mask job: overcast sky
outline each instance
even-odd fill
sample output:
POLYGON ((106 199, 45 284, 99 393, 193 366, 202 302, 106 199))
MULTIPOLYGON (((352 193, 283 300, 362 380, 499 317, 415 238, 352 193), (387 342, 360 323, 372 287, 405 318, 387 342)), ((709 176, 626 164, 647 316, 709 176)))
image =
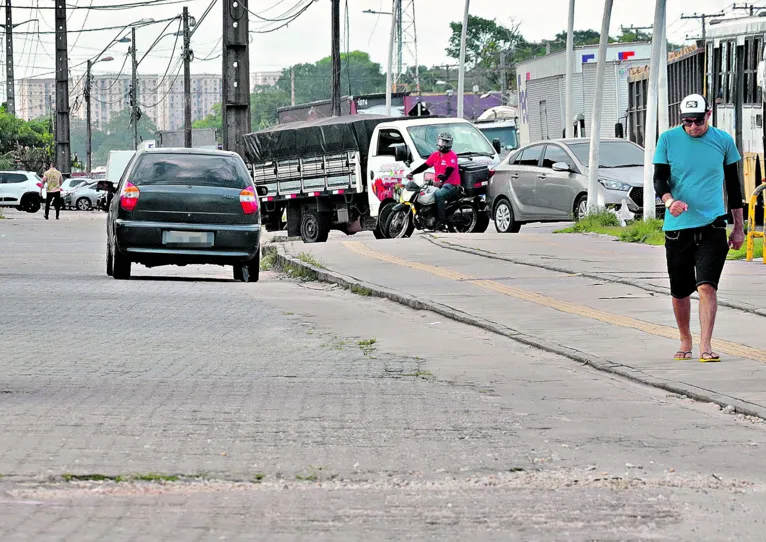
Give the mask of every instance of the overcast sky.
MULTIPOLYGON (((251 71, 271 71, 302 62, 314 62, 330 53, 330 0, 316 0, 304 13, 287 27, 272 33, 253 35, 251 54, 251 71)), ((568 0, 471 0, 470 13, 474 15, 496 20, 502 24, 518 21, 523 36, 532 41, 551 38, 566 27, 568 0)), ((34 17, 39 21, 17 27, 15 41, 16 79, 53 72, 54 35, 37 36, 23 33, 36 30, 53 32, 53 10, 29 8, 36 5, 51 6, 47 0, 14 0, 14 24, 34 17)), ((419 63, 428 66, 453 62, 444 53, 450 33, 449 22, 462 19, 462 0, 415 0, 419 63)), ((345 5, 349 5, 350 49, 369 51, 374 61, 385 65, 391 19, 389 15, 364 14, 365 9, 391 11, 391 0, 341 0, 342 26, 345 27, 345 5)), ((72 10, 67 28, 74 30, 117 26, 144 18, 164 19, 180 13, 183 3, 157 7, 144 7, 120 11, 72 10)), ((193 37, 192 44, 197 59, 192 66, 193 73, 221 73, 221 59, 203 60, 220 54, 222 0, 219 1, 193 37)), ((687 35, 697 35, 701 29, 698 21, 680 19, 681 14, 716 12, 731 7, 729 0, 668 0, 669 39, 682 43, 687 35)), ((116 30, 69 34, 70 68, 74 74, 80 74, 85 68, 77 66, 100 51, 117 34, 116 30)), ((653 23, 653 1, 615 0, 610 33, 617 34, 621 25, 647 26, 653 23)), ((165 73, 171 60, 171 74, 176 65, 172 56, 174 37, 164 38, 140 66, 139 73, 165 73)), ((576 29, 600 29, 603 11, 603 0, 577 0, 576 29)), ((278 18, 287 10, 307 0, 249 0, 251 11, 268 18, 278 18)), ((120 44, 107 51, 116 60, 95 66, 94 72, 118 72, 122 66, 129 44, 120 44)), ((165 27, 164 23, 140 29, 137 38, 139 57, 165 27)), ((193 0, 186 3, 192 16, 200 17, 211 0, 193 0)), ((69 5, 103 5, 127 2, 134 0, 68 0, 69 5)), ((276 24, 258 21, 251 15, 251 31, 273 28, 276 24)), ((178 26, 174 22, 166 32, 175 32, 178 26)), ((766 0, 756 0, 754 4, 766 7, 766 0)), ((125 73, 129 73, 129 62, 125 67, 125 73)))

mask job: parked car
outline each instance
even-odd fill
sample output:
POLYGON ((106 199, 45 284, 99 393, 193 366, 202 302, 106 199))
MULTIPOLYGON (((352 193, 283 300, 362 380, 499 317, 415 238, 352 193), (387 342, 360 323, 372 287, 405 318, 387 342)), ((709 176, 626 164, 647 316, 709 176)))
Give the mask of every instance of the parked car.
POLYGON ((70 191, 77 187, 81 186, 89 182, 90 179, 82 177, 71 177, 64 180, 61 186, 61 189, 63 193, 70 191))
MULTIPOLYGON (((495 169, 495 174, 490 182, 488 211, 499 233, 517 233, 524 223, 562 221, 583 218, 587 211, 588 169, 590 142, 584 139, 564 139, 533 143, 519 149, 495 169)), ((624 200, 630 211, 638 214, 643 212, 643 173, 644 149, 635 143, 621 139, 605 139, 600 142, 599 193, 607 207, 619 208, 624 200)), ((665 210, 658 197, 655 201, 657 210, 665 210)))
POLYGON ((259 195, 266 195, 265 187, 256 189, 241 156, 231 152, 195 149, 155 149, 138 150, 126 167, 109 206, 107 223, 106 272, 116 279, 129 279, 133 262, 150 267, 166 265, 211 264, 234 266, 233 279, 245 282, 257 282, 259 277, 260 253, 260 218, 259 195))
POLYGON ((63 192, 63 199, 65 207, 71 207, 81 211, 89 211, 97 208, 97 204, 98 198, 102 195, 96 189, 97 181, 91 179, 87 179, 84 184, 79 185, 73 189, 63 192))
POLYGON ((26 171, 0 171, 0 207, 13 207, 20 211, 25 211, 31 213, 35 213, 40 209, 43 202, 41 195, 42 184, 42 180, 34 173, 26 171))

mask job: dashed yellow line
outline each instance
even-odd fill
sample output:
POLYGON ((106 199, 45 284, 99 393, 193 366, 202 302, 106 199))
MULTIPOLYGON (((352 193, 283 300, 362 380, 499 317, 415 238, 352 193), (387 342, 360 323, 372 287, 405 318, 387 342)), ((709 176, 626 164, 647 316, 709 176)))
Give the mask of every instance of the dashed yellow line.
MULTIPOLYGON (((384 262, 425 272, 443 278, 456 281, 469 282, 483 289, 577 316, 589 318, 612 325, 638 330, 646 333, 671 339, 678 339, 678 332, 676 328, 648 322, 618 314, 598 310, 591 307, 557 299, 534 292, 475 277, 433 265, 403 259, 393 255, 372 250, 361 242, 346 241, 342 244, 351 252, 384 262)), ((758 361, 766 362, 766 350, 759 349, 728 341, 718 339, 713 341, 714 348, 719 352, 730 356, 746 358, 758 361)), ((695 340, 699 342, 699 336, 695 335, 695 340)))

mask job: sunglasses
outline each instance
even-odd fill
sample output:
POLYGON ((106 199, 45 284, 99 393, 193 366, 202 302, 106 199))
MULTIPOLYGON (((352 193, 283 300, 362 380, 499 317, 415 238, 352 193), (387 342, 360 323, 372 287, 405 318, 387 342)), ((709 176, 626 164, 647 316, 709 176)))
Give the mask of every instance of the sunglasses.
POLYGON ((682 122, 685 127, 690 127, 693 125, 700 127, 704 125, 706 121, 706 118, 698 119, 685 118, 687 119, 682 119, 682 122))

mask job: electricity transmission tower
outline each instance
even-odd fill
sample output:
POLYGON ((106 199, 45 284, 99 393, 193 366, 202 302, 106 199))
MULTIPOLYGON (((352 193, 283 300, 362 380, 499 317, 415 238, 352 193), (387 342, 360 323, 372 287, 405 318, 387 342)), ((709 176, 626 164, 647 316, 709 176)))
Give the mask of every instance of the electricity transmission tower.
POLYGON ((395 67, 394 72, 395 77, 394 82, 398 86, 399 78, 409 69, 413 70, 415 86, 416 91, 420 92, 417 37, 415 11, 415 0, 395 0, 395 9, 397 12, 397 21, 395 41, 396 45, 395 67))

